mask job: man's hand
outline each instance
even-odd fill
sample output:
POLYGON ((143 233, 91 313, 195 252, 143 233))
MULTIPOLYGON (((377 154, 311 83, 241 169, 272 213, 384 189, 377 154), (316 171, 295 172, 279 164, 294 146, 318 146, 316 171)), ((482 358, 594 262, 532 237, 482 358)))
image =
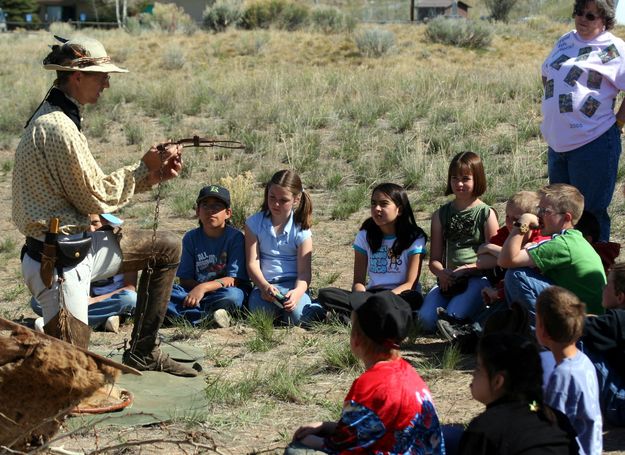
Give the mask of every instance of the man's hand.
POLYGON ((149 171, 148 183, 152 185, 161 182, 161 166, 162 168, 162 181, 169 180, 178 176, 182 168, 182 146, 170 143, 163 143, 163 144, 157 145, 152 146, 149 150, 142 158, 149 171))

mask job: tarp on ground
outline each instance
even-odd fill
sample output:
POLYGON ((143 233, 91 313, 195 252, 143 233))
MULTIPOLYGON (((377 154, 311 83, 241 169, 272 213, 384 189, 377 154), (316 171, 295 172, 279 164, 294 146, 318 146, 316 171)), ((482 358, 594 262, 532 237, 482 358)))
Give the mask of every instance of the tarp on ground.
MULTIPOLYGON (((132 405, 118 412, 94 415, 83 415, 70 418, 67 423, 70 430, 82 427, 87 427, 98 421, 102 420, 97 426, 119 425, 123 426, 146 425, 173 420, 188 419, 195 419, 205 414, 208 404, 205 393, 206 384, 205 375, 201 373, 196 378, 183 378, 160 372, 143 372, 142 377, 128 374, 121 375, 117 385, 122 388, 130 391, 134 396, 134 401, 132 405)), ((204 350, 187 344, 178 346, 190 356, 197 358, 204 357, 204 350)), ((174 357, 187 357, 178 350, 163 344, 160 348, 174 357)), ((121 354, 112 356, 113 360, 121 362, 121 354)), ((93 350, 103 356, 109 353, 93 350)))

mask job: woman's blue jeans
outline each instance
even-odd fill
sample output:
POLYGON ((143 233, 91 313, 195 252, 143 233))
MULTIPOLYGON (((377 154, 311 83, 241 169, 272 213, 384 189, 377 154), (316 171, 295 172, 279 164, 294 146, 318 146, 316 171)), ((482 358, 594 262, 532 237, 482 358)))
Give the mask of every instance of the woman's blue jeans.
POLYGON ((599 241, 609 241, 610 233, 610 218, 607 210, 614 193, 621 150, 621 140, 619 127, 615 124, 608 131, 590 143, 569 152, 556 152, 549 146, 548 153, 548 174, 550 184, 565 183, 576 187, 584 197, 585 210, 591 212, 597 219, 600 225, 600 236, 599 241))

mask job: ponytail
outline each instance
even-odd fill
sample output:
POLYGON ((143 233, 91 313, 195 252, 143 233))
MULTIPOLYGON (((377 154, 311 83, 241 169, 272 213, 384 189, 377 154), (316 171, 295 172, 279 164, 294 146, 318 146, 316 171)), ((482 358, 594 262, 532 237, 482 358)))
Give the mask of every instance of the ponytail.
POLYGON ((310 196, 306 191, 302 190, 298 207, 296 209, 294 215, 294 219, 296 223, 300 225, 302 229, 309 229, 312 225, 312 215, 313 207, 312 200, 310 196))

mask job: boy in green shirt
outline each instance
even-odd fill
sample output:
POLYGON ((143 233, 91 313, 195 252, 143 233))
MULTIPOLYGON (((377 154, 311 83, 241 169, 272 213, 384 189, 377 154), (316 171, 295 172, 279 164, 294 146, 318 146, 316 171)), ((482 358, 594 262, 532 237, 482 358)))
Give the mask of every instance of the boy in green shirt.
POLYGON ((535 325, 535 308, 537 296, 550 285, 557 285, 569 290, 587 305, 588 313, 599 314, 603 312, 601 305, 602 292, 606 279, 601 259, 579 231, 574 229, 574 224, 580 219, 584 206, 584 198, 575 187, 565 184, 553 184, 545 187, 539 191, 540 201, 537 212, 538 216, 526 212, 515 224, 503 246, 497 264, 507 269, 504 286, 507 302, 520 302, 528 309, 532 326, 535 325), (543 235, 550 235, 553 239, 523 248, 522 244, 533 228, 540 227, 543 235))

